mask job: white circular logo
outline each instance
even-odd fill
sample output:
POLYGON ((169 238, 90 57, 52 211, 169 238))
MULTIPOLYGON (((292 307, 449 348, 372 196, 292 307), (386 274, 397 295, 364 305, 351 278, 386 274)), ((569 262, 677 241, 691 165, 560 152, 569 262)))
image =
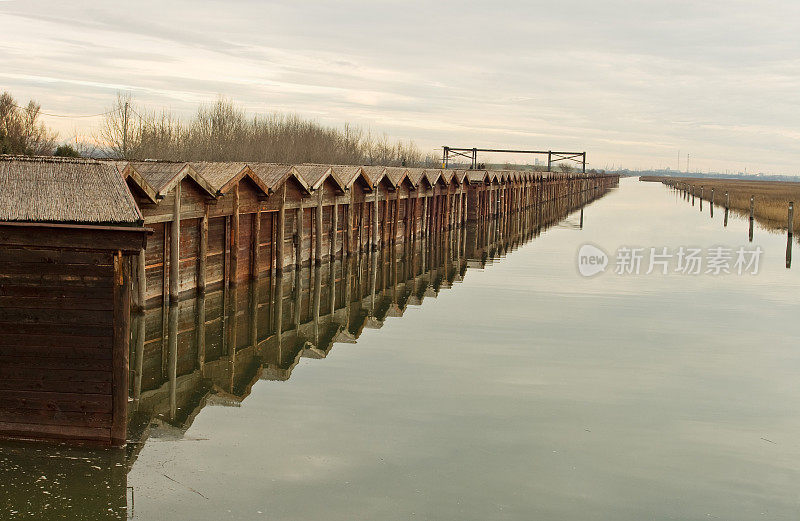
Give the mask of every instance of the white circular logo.
POLYGON ((602 249, 590 244, 583 244, 578 252, 578 270, 581 275, 585 277, 590 277, 605 271, 609 261, 608 255, 602 249))

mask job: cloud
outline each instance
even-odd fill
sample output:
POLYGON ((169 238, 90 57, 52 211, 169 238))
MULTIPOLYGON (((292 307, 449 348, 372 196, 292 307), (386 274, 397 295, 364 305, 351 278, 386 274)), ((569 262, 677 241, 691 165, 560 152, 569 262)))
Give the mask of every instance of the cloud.
MULTIPOLYGON (((676 2, 642 1, 502 1, 490 8, 482 4, 379 1, 307 2, 138 2, 134 8, 95 1, 69 6, 52 0, 33 3, 4 2, 0 9, 5 29, 0 35, 0 75, 5 87, 20 99, 36 98, 50 113, 97 113, 109 105, 116 90, 130 90, 142 106, 157 109, 167 107, 185 116, 222 93, 255 111, 287 110, 331 124, 354 123, 432 149, 443 144, 587 150, 592 165, 623 164, 633 167, 673 166, 679 149, 692 154, 692 164, 704 169, 739 169, 798 173, 800 150, 796 145, 800 115, 800 46, 793 22, 800 19, 800 5, 788 0, 759 5, 743 1, 676 2)), ((81 122, 58 121, 72 133, 81 122)))

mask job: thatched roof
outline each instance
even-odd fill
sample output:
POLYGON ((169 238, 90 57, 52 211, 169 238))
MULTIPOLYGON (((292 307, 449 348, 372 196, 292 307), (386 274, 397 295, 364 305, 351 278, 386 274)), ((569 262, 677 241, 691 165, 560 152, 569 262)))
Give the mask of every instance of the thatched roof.
MULTIPOLYGON (((372 186, 377 186, 386 176, 387 171, 387 167, 381 166, 363 166, 362 170, 365 176, 369 181, 372 186)), ((393 185, 390 178, 389 183, 393 185)))
POLYGON ((374 187, 369 176, 364 173, 363 167, 359 166, 341 165, 333 166, 334 171, 348 189, 352 187, 356 180, 360 178, 367 184, 368 190, 372 190, 374 187))
POLYGON ((226 193, 240 181, 244 178, 249 178, 265 195, 269 194, 269 188, 251 169, 246 162, 196 162, 191 164, 192 168, 197 171, 200 176, 205 179, 216 193, 221 195, 226 193))
POLYGON ((270 191, 274 192, 291 177, 294 178, 306 193, 311 193, 311 188, 293 165, 272 163, 249 163, 248 165, 251 170, 270 191))
POLYGON ((472 184, 476 184, 483 183, 488 181, 489 175, 487 171, 481 170, 469 170, 466 175, 468 182, 472 184))
POLYGON ((420 181, 421 181, 425 171, 425 169, 421 168, 410 168, 406 170, 409 179, 416 189, 419 185, 420 181))
POLYGON ((154 202, 161 199, 186 177, 193 179, 198 186, 210 196, 216 196, 216 191, 207 180, 196 171, 189 163, 164 161, 131 161, 122 169, 123 177, 132 181, 154 202))
POLYGON ((404 167, 387 167, 385 170, 385 174, 389 179, 391 183, 394 187, 398 187, 407 176, 408 172, 408 169, 404 167))
POLYGON ((102 224, 130 224, 141 223, 143 219, 117 166, 113 163, 82 159, 26 158, 11 156, 0 156, 0 221, 102 224))
POLYGON ((458 184, 462 184, 467 176, 468 171, 466 170, 455 170, 453 176, 458 184))
POLYGON ((425 169, 424 171, 423 178, 433 187, 441 178, 443 170, 441 169, 425 169))
POLYGON ((320 188, 326 180, 331 179, 339 191, 344 192, 346 188, 343 182, 334 171, 332 167, 328 165, 314 164, 301 164, 295 165, 295 169, 300 176, 305 180, 312 190, 316 190, 320 188))

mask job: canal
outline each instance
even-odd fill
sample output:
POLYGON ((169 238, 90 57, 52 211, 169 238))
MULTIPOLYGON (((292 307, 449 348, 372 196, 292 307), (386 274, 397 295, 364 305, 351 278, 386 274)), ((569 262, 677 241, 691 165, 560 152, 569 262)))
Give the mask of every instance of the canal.
POLYGON ((211 341, 201 348, 177 336, 174 356, 147 347, 160 330, 143 316, 139 370, 133 381, 128 448, 104 451, 14 443, 0 443, 0 519, 65 519, 482 520, 796 519, 799 509, 800 359, 795 325, 800 275, 785 265, 786 236, 758 227, 749 243, 747 219, 715 209, 714 217, 663 185, 625 179, 619 188, 505 249, 487 251, 485 259, 460 259, 465 243, 509 230, 474 230, 421 245, 418 257, 404 253, 402 262, 375 253, 349 263, 308 270, 219 296, 207 295, 200 321, 195 300, 158 318, 180 324, 179 331, 217 322, 232 351, 211 341), (246 339, 264 327, 246 313, 267 301, 272 308, 252 316, 280 316, 280 330, 289 329, 294 319, 311 325, 289 337, 269 330, 269 350, 249 353, 246 339), (352 312, 335 325, 307 318, 331 310, 347 291, 364 295, 371 319, 352 312), (578 253, 588 244, 593 256, 607 257, 605 271, 584 277, 578 253), (398 285, 399 273, 427 273, 425 281, 398 285), (388 288, 381 300, 369 302, 370 285, 388 288), (697 274, 685 262, 689 251, 701 260, 697 274), (204 377, 194 378, 191 369, 202 357, 204 377))

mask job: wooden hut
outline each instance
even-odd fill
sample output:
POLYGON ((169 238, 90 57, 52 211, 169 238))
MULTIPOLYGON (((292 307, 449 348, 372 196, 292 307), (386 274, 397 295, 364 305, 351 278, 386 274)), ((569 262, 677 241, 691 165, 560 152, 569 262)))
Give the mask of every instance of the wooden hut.
POLYGON ((145 225, 154 231, 147 249, 140 255, 136 273, 136 305, 141 308, 164 302, 169 298, 174 301, 182 294, 205 285, 205 269, 201 269, 207 258, 207 244, 201 240, 208 227, 207 212, 208 202, 217 197, 217 190, 189 164, 184 162, 152 161, 138 161, 125 164, 122 173, 144 218, 145 225))
POLYGON ((207 162, 191 163, 201 177, 207 181, 218 197, 215 204, 205 206, 208 224, 206 240, 209 246, 209 256, 221 257, 222 262, 221 271, 216 271, 220 267, 218 261, 213 265, 201 266, 200 270, 209 270, 205 275, 207 284, 221 283, 225 285, 257 275, 259 260, 257 253, 261 222, 261 212, 269 193, 269 187, 246 163, 236 162, 223 163, 207 162))
POLYGON ((116 165, 88 160, 29 159, 0 157, 0 346, 0 436, 75 441, 121 446, 125 442, 128 389, 128 374, 130 258, 145 248, 147 231, 142 225, 144 220, 116 165))

